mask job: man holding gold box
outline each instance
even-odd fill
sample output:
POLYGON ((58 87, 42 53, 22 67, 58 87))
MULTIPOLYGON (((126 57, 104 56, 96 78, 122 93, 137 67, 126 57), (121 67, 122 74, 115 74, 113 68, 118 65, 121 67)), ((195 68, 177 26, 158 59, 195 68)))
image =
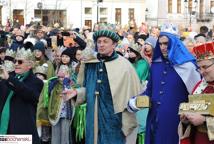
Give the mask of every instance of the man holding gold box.
POLYGON ((192 91, 196 83, 201 79, 199 74, 196 70, 196 61, 194 57, 190 53, 179 39, 177 33, 178 35, 178 30, 176 26, 172 24, 164 24, 161 29, 160 35, 158 38, 158 42, 155 48, 151 66, 151 72, 146 91, 140 95, 147 95, 134 98, 136 102, 137 106, 132 106, 133 102, 129 101, 129 105, 133 110, 136 107, 144 107, 145 104, 150 107, 147 119, 146 129, 145 144, 179 144, 179 139, 177 129, 179 122, 179 117, 178 112, 179 104, 188 100, 188 96, 192 91))
MULTIPOLYGON (((211 94, 210 100, 211 98, 212 100, 212 95, 214 98, 214 42, 208 42, 201 45, 194 47, 193 50, 197 58, 198 69, 204 79, 199 82, 195 87, 193 91, 193 95, 196 94, 202 94, 202 98, 204 93, 205 94, 211 94)), ((183 123, 185 125, 184 123, 189 124, 189 123, 193 125, 190 138, 189 135, 182 135, 181 139, 181 143, 184 144, 214 144, 214 128, 213 130, 214 122, 214 117, 208 114, 204 115, 205 114, 200 114, 197 112, 190 112, 192 113, 187 113, 181 114, 181 120, 183 123), (195 128, 194 130, 193 128, 194 126, 195 128)), ((210 102, 212 101, 211 99, 210 102)))

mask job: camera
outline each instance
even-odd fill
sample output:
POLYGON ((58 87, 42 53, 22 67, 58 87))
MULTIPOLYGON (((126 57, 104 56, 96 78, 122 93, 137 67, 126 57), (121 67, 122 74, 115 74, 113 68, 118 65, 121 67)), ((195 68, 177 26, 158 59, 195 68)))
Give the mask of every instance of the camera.
POLYGON ((66 32, 61 32, 62 36, 70 36, 70 33, 65 31, 66 32))

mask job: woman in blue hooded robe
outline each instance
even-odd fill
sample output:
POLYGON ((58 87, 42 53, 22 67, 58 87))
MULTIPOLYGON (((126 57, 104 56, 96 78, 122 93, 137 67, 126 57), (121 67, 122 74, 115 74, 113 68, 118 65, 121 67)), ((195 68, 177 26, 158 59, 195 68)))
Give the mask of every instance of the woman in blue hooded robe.
POLYGON ((195 59, 189 52, 176 35, 168 32, 161 32, 157 43, 155 49, 152 63, 151 68, 151 73, 147 88, 143 95, 147 95, 150 97, 151 105, 147 119, 146 132, 145 144, 178 144, 179 140, 177 130, 179 122, 179 117, 178 112, 179 104, 188 100, 188 94, 191 93, 194 86, 200 79, 200 74, 196 71, 195 59), (167 46, 167 56, 164 56, 159 45, 163 45, 163 43, 167 46), (165 36, 167 41, 160 43, 160 39, 165 36))

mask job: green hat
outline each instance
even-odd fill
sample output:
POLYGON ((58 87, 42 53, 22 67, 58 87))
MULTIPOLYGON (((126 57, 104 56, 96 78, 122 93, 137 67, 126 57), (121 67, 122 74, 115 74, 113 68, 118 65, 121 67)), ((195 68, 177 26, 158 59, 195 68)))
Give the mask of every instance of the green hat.
POLYGON ((102 37, 107 37, 111 39, 115 42, 118 42, 120 39, 118 35, 114 32, 109 30, 100 30, 96 31, 93 35, 93 40, 96 41, 97 41, 98 38, 104 36, 102 37))

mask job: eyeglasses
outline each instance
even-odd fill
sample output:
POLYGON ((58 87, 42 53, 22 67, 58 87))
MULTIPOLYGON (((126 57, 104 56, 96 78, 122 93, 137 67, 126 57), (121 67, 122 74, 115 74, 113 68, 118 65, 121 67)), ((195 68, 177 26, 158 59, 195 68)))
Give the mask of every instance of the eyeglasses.
POLYGON ((209 68, 213 65, 214 65, 214 62, 213 62, 209 65, 204 65, 200 67, 196 68, 199 70, 205 69, 203 70, 205 70, 209 68))
POLYGON ((14 64, 18 63, 20 65, 24 63, 24 60, 16 60, 15 58, 14 63, 14 64))
POLYGON ((167 46, 168 44, 168 42, 159 42, 160 47, 161 46, 163 45, 167 46))

